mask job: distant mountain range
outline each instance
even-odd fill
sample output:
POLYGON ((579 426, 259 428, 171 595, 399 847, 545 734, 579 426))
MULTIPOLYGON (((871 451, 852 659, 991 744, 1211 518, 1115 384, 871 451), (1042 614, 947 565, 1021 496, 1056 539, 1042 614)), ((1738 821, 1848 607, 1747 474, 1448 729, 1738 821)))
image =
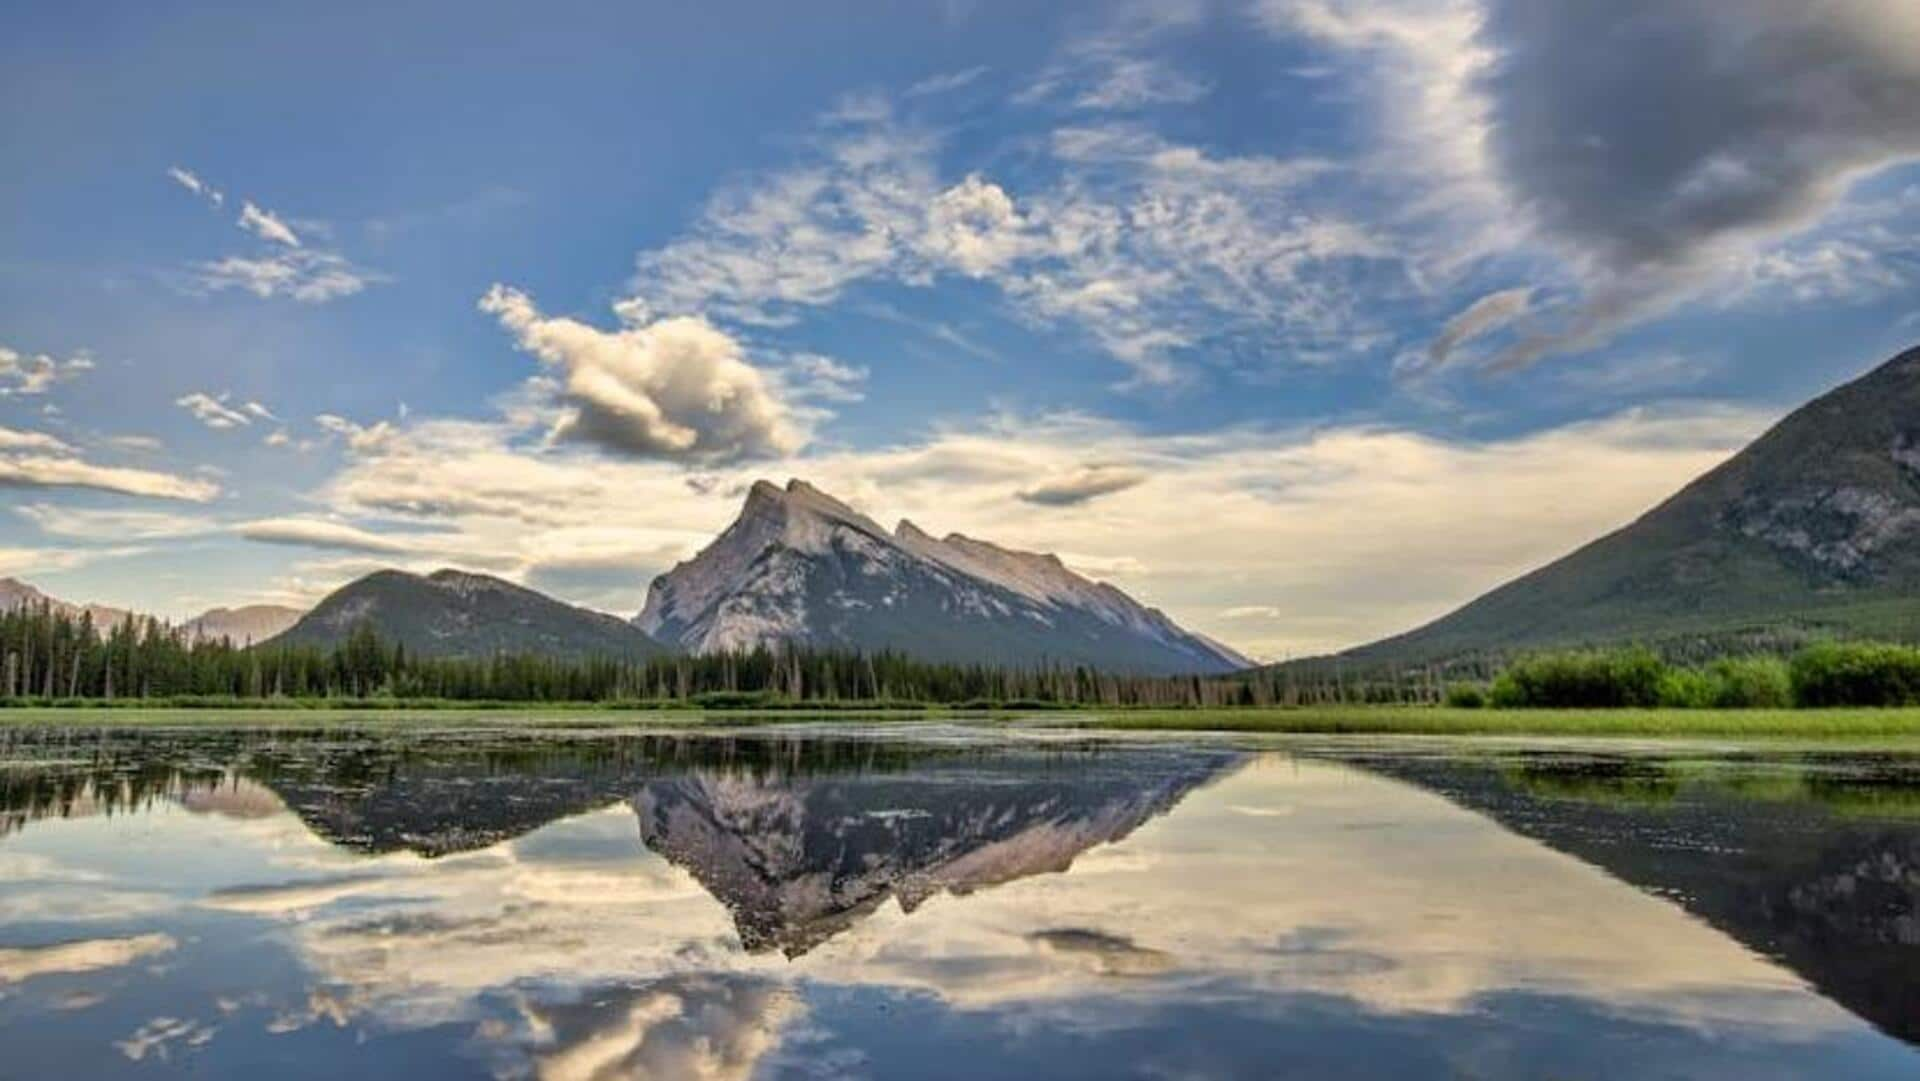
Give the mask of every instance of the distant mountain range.
POLYGON ((363 577, 329 595, 273 642, 277 644, 330 647, 340 644, 363 622, 418 656, 486 656, 503 653, 577 657, 593 656, 646 657, 667 652, 661 645, 624 620, 565 603, 498 578, 448 569, 423 576, 387 569, 363 577))
POLYGON ((1076 575, 1055 556, 1015 551, 954 533, 938 540, 904 520, 892 531, 801 480, 791 480, 784 490, 763 480, 751 488, 739 518, 702 552, 654 580, 637 625, 663 643, 698 654, 784 642, 867 651, 889 649, 942 661, 1026 664, 1041 661, 1147 674, 1232 671, 1251 663, 1233 650, 1180 628, 1159 611, 1142 606, 1116 588, 1076 575))
POLYGON ((1747 448, 1629 525, 1500 588, 1424 627, 1338 655, 1342 661, 1401 664, 1542 647, 1802 631, 1920 640, 1920 347, 1792 412, 1747 448))
MULTIPOLYGON (((177 629, 190 639, 227 640, 239 645, 263 642, 291 627, 303 615, 300 609, 271 605, 253 605, 236 608, 214 608, 179 625, 177 629)), ((86 614, 101 631, 124 624, 129 618, 144 620, 150 617, 125 609, 96 604, 78 604, 52 597, 32 586, 12 578, 0 578, 0 611, 44 605, 73 617, 86 614)))
MULTIPOLYGON (((181 626, 188 635, 293 644, 336 645, 362 620, 419 655, 474 656, 505 652, 572 656, 715 652, 778 645, 899 653, 957 663, 1078 665, 1137 674, 1226 673, 1253 663, 1110 586, 1071 572, 1056 556, 1017 551, 956 533, 938 539, 904 520, 891 530, 803 481, 753 484, 737 519, 700 553, 653 580, 644 608, 631 622, 568 604, 497 578, 446 569, 424 577, 393 570, 377 572, 337 590, 307 614, 271 606, 213 610, 181 626)), ((1748 447, 1627 526, 1411 632, 1297 665, 1402 666, 1552 647, 1640 642, 1732 642, 1744 636, 1844 635, 1920 641, 1920 347, 1794 411, 1748 447)), ((126 610, 59 601, 15 579, 0 579, 0 609, 45 603, 109 626, 128 618, 126 610)))
MULTIPOLYGON (((751 487, 738 519, 701 553, 653 581, 645 609, 631 621, 568 604, 496 577, 447 569, 423 576, 396 570, 381 570, 342 586, 308 612, 272 606, 214 609, 179 626, 188 637, 326 647, 339 645, 363 622, 417 656, 488 656, 501 653, 564 656, 650 657, 669 652, 708 653, 790 645, 828 649, 896 652, 931 660, 963 663, 1084 665, 1106 671, 1143 674, 1223 673, 1252 663, 1229 648, 1186 630, 1112 586, 1092 581, 1069 570, 1056 556, 1016 551, 955 533, 939 540, 904 521, 892 532, 805 482, 793 480, 784 489, 764 481, 751 487)), ((11 579, 0 579, 0 609, 44 602, 71 614, 83 610, 11 579)), ((128 612, 91 605, 96 625, 118 624, 128 612)))

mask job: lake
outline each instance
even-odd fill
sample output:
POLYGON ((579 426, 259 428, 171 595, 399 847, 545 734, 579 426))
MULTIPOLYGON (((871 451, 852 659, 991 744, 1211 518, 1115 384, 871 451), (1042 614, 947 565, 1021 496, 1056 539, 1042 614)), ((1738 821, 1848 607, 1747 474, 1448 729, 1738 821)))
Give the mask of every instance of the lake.
POLYGON ((1120 736, 905 723, 673 731, 607 729, 0 729, 0 1077, 536 1078, 559 1081, 629 1078, 1920 1078, 1920 755, 1733 746, 1120 736))

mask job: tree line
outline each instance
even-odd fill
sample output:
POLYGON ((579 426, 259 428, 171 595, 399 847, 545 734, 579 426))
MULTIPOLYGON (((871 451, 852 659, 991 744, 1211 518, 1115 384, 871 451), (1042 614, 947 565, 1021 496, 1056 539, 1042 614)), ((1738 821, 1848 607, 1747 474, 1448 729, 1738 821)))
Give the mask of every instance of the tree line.
MULTIPOLYGON (((225 640, 195 639, 154 619, 135 618, 101 629, 87 613, 74 614, 42 604, 0 612, 0 700, 9 703, 248 701, 298 700, 681 704, 713 708, 795 704, 938 705, 987 707, 1128 706, 1168 708, 1306 704, 1340 701, 1359 690, 1330 677, 1301 679, 1271 671, 1224 676, 1141 676, 1107 673, 1086 666, 1039 663, 1027 666, 944 663, 887 651, 866 653, 786 647, 698 656, 571 658, 507 654, 471 658, 421 657, 362 623, 336 646, 242 645, 225 640)), ((1418 693, 1437 701, 1442 688, 1430 678, 1418 693)))

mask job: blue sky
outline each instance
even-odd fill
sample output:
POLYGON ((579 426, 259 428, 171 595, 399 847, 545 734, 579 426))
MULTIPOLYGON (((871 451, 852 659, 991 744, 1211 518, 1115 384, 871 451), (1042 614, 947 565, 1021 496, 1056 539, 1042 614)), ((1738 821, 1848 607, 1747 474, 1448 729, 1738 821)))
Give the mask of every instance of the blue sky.
POLYGON ((1300 0, 1030 6, 958 1, 923 5, 87 5, 10 11, 0 43, 0 148, 0 570, 58 594, 182 616, 217 603, 310 600, 375 565, 469 565, 627 615, 651 578, 723 527, 753 477, 803 475, 877 516, 1049 550, 1247 651, 1278 657, 1401 630, 1629 518, 1804 399, 1920 339, 1920 58, 1920 14, 1896 0, 1842 0, 1813 15, 1787 0, 1529 4, 1514 0, 1300 0))

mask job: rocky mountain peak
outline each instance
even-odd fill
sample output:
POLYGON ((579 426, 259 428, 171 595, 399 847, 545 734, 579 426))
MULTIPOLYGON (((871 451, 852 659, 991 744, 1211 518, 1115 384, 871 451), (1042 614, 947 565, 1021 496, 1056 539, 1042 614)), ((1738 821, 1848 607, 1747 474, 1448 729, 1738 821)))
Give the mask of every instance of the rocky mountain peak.
POLYGON ((1076 663, 1122 671, 1216 671, 1240 666, 1245 659, 1181 629, 1116 589, 1081 578, 1055 556, 1021 552, 955 533, 940 540, 906 520, 889 532, 863 513, 802 480, 792 479, 782 488, 764 480, 752 485, 739 518, 699 554, 654 580, 636 624, 649 634, 697 653, 791 643, 833 648, 905 650, 938 659, 1003 663, 1076 663))

